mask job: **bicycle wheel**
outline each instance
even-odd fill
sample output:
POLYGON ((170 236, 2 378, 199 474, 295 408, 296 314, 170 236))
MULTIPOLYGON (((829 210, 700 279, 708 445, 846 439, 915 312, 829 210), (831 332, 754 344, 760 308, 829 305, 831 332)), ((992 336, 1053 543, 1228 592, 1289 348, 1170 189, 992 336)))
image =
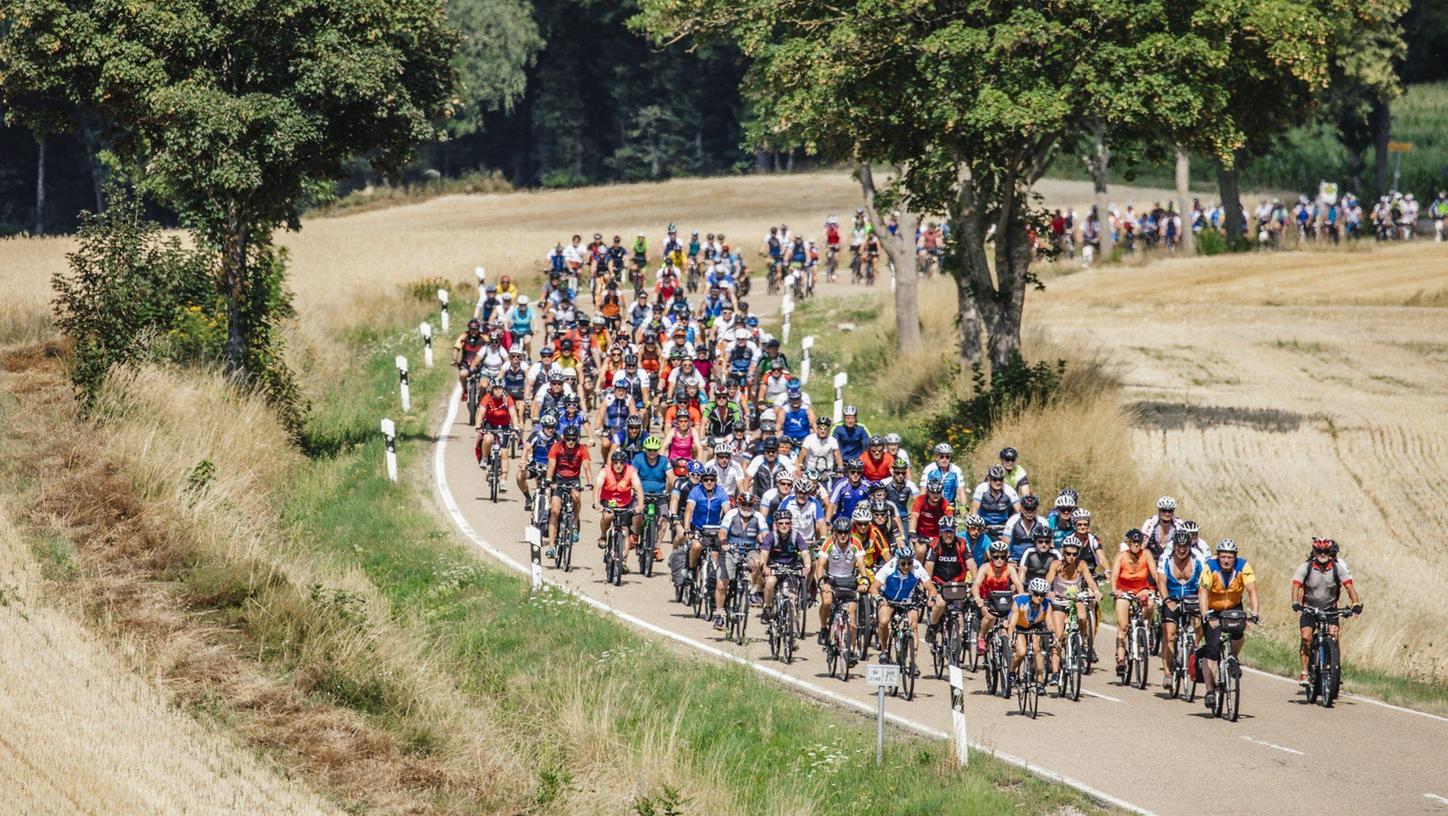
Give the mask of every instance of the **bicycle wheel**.
POLYGON ((996 639, 995 646, 996 652, 995 659, 998 676, 998 685, 1002 698, 1009 699, 1011 693, 1013 679, 1010 673, 1010 653, 1008 644, 1004 636, 999 634, 996 639))
POLYGON ((1134 663, 1135 677, 1135 684, 1138 689, 1144 690, 1146 686, 1149 660, 1149 650, 1148 646, 1149 636, 1145 626, 1139 626, 1133 633, 1136 643, 1134 663))
POLYGON ((1068 678, 1071 685, 1070 700, 1079 701, 1081 694, 1083 667, 1087 660, 1083 641, 1079 632, 1072 635, 1072 647, 1073 657, 1068 678))
POLYGON ((1226 677, 1228 684, 1225 702, 1226 716, 1229 721, 1237 722, 1240 711, 1240 705, 1241 689, 1240 676, 1230 667, 1226 677))
POLYGON ((965 655, 965 666, 973 673, 978 669, 981 657, 978 652, 977 643, 980 638, 979 626, 980 620, 978 615, 972 614, 968 620, 962 645, 965 655))
POLYGON ((1340 674, 1339 647, 1337 641, 1330 637, 1326 637, 1322 651, 1323 669, 1322 673, 1324 677, 1323 683, 1322 702, 1323 707, 1333 707, 1340 689, 1340 674))
POLYGON ((1021 665, 1022 675, 1017 680, 1016 694, 1019 714, 1026 714, 1028 705, 1027 696, 1034 685, 1034 680, 1032 675, 1033 655, 1028 651, 1021 665))
POLYGON ((961 666, 963 662, 960 620, 958 616, 953 615, 947 618, 945 636, 945 645, 947 665, 961 666))
POLYGON ((1040 693, 1034 678, 1028 684, 1027 692, 1028 696, 1028 708, 1027 713, 1032 720, 1036 719, 1038 714, 1040 693))
POLYGON ((749 617, 750 606, 749 595, 751 586, 745 581, 736 588, 736 595, 738 596, 739 616, 737 642, 740 646, 745 644, 749 617))
POLYGON ((641 577, 652 577, 653 556, 656 539, 656 520, 650 519, 644 527, 638 551, 638 557, 641 577))
POLYGON ((488 482, 489 486, 489 498, 493 503, 497 503, 499 475, 496 447, 495 441, 495 449, 489 460, 488 482))
POLYGON ((783 659, 786 664, 792 664, 795 647, 795 632, 792 621, 794 610, 794 603, 786 597, 783 610, 786 626, 783 635, 782 652, 783 659))
POLYGON ((778 609, 777 607, 767 626, 767 633, 769 644, 771 658, 777 661, 780 657, 781 640, 780 627, 777 620, 778 609))

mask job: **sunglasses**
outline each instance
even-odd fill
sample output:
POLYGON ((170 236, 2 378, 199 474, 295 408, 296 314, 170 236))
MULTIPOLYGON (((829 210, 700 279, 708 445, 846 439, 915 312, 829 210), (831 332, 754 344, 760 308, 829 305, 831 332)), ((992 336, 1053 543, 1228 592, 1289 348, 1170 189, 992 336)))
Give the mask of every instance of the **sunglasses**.
POLYGON ((1002 561, 1006 560, 1006 556, 1002 555, 991 555, 988 560, 995 561, 1002 561))

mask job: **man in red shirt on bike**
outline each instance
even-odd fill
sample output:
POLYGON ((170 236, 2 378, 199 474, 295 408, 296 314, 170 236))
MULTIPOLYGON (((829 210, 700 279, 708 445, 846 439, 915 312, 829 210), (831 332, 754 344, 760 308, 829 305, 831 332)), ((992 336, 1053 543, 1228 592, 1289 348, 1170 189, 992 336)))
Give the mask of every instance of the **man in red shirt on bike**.
POLYGON ((502 380, 497 378, 491 384, 489 393, 479 401, 478 409, 480 418, 475 453, 480 468, 485 468, 490 460, 493 445, 502 444, 499 491, 506 492, 509 453, 508 434, 517 432, 522 426, 517 407, 512 397, 506 394, 502 380))
MULTIPOLYGON (((595 506, 631 511, 643 493, 638 473, 630 463, 627 451, 619 449, 613 451, 607 464, 602 467, 596 476, 595 506)), ((627 557, 635 548, 642 521, 642 514, 630 512, 621 517, 629 522, 631 533, 625 548, 624 557, 626 563, 627 557)), ((598 546, 603 548, 613 520, 614 513, 606 512, 601 516, 598 546)))
MULTIPOLYGON (((566 429, 559 441, 555 442, 549 453, 545 481, 554 487, 550 500, 550 510, 547 558, 554 558, 559 514, 561 506, 560 496, 566 490, 573 504, 574 517, 578 518, 581 507, 580 483, 589 462, 588 449, 579 442, 579 428, 575 426, 566 429)), ((589 490, 593 485, 586 485, 589 490)))

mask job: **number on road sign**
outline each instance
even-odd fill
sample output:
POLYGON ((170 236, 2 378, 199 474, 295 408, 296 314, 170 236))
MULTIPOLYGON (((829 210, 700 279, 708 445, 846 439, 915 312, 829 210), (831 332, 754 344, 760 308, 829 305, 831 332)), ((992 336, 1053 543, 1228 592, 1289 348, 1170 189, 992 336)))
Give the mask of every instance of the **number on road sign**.
POLYGON ((900 667, 892 665, 869 664, 866 668, 866 684, 873 687, 893 687, 898 686, 900 678, 900 667))

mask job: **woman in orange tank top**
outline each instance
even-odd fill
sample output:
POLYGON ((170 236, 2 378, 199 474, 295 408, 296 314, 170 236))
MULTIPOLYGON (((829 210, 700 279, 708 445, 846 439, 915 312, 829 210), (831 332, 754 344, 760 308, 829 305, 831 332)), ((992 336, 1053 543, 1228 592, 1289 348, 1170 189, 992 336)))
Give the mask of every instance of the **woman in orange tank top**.
POLYGON ((1111 582, 1115 596, 1117 627, 1116 656, 1117 670, 1119 675, 1125 663, 1125 640, 1128 630, 1130 611, 1129 596, 1139 597, 1149 615, 1151 607, 1151 594, 1158 585, 1157 569, 1151 553, 1144 548, 1144 536, 1139 529, 1131 529, 1126 535, 1127 549, 1119 554, 1112 567, 1111 582))

